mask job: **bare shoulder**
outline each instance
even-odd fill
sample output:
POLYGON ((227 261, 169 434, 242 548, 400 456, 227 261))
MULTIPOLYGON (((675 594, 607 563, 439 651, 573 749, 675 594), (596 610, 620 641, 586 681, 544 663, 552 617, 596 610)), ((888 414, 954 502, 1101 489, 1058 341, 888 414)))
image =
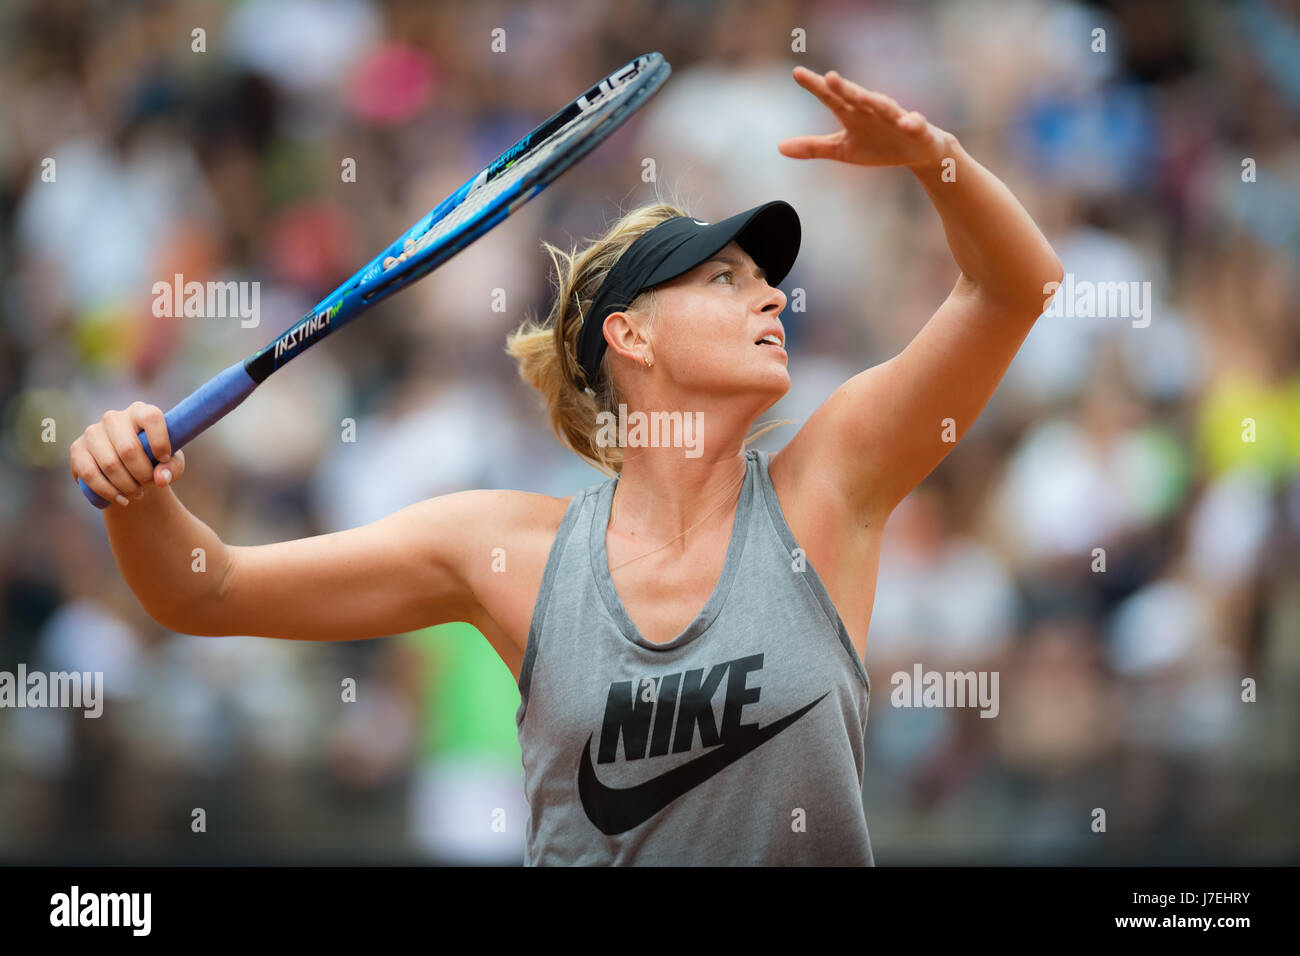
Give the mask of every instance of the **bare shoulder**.
POLYGON ((892 499, 894 447, 874 430, 880 422, 892 421, 898 416, 894 396, 900 391, 899 372, 893 360, 874 365, 845 381, 816 408, 785 447, 771 457, 771 474, 775 485, 779 474, 791 485, 799 487, 801 496, 819 496, 822 505, 833 507, 848 519, 883 523, 896 501, 892 499))
POLYGON ((475 523, 510 528, 521 528, 533 526, 545 526, 554 515, 557 527, 572 497, 562 498, 535 493, 506 489, 475 489, 450 494, 427 500, 422 504, 442 503, 443 507, 462 511, 466 518, 473 519, 475 523))
POLYGON ((536 570, 538 583, 552 542, 572 497, 562 498, 521 491, 480 489, 455 493, 427 501, 433 516, 426 526, 426 532, 436 533, 451 521, 457 526, 455 564, 480 601, 490 613, 498 609, 499 602, 493 600, 502 589, 502 581, 511 589, 519 587, 521 578, 536 570))
POLYGON ((476 605, 468 620, 485 635, 517 680, 531 624, 533 610, 554 539, 572 499, 512 490, 476 490, 458 493, 465 520, 472 532, 461 537, 461 550, 456 559, 460 572, 474 595, 476 605))
POLYGON ((783 512, 792 529, 807 525, 807 519, 819 515, 839 521, 855 518, 855 505, 848 499, 827 462, 834 452, 818 445, 816 430, 810 430, 806 424, 784 448, 769 455, 769 477, 783 512))

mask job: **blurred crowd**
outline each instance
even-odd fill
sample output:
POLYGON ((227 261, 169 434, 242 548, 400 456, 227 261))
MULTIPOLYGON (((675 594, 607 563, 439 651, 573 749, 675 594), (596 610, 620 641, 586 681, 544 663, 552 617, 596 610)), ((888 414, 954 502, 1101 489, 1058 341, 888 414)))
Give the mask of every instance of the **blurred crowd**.
MULTIPOLYGON (((794 64, 838 72, 922 112, 1007 183, 1044 230, 1075 282, 1148 283, 1150 320, 1071 314, 1040 319, 978 424, 888 522, 866 659, 873 689, 867 752, 867 817, 878 862, 1251 862, 1300 859, 1300 3, 867 2, 401 3, 391 0, 104 2, 21 0, 0 6, 0 669, 103 671, 107 704, 98 721, 60 710, 0 710, 0 860, 171 858, 521 860, 525 808, 514 719, 520 696, 506 668, 469 624, 341 645, 165 632, 143 612, 115 568, 100 514, 83 501, 68 471, 68 444, 105 411, 142 400, 167 408, 220 369, 261 347, 412 222, 553 110, 635 55, 658 49, 674 67, 670 82, 628 125, 499 229, 269 380, 251 400, 189 446, 179 498, 228 544, 253 545, 356 527, 428 496, 494 486, 565 496, 605 478, 560 446, 502 348, 506 332, 549 303, 547 239, 563 246, 596 234, 628 208, 669 195, 709 222, 775 197, 791 201, 804 223, 801 257, 782 288, 804 290, 804 311, 785 311, 793 389, 768 417, 801 421, 846 378, 899 352, 943 300, 958 277, 937 216, 907 172, 788 160, 775 150, 780 138, 835 130, 835 119, 789 76, 794 64), (999 671, 1001 713, 891 707, 892 673, 924 669, 999 671), (262 319, 155 317, 155 281, 258 281, 262 319), (356 703, 339 700, 348 677, 358 686, 356 703)), ((798 424, 766 433, 756 447, 780 449, 798 424)))

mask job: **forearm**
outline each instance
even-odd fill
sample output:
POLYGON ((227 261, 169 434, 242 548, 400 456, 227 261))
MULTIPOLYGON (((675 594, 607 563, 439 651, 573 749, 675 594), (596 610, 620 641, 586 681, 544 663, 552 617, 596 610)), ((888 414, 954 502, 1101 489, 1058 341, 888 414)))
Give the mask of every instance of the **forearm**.
POLYGON ((1029 214, 1004 184, 964 150, 960 143, 949 134, 945 160, 910 168, 930 198, 941 219, 949 247, 965 279, 982 298, 992 302, 1043 306, 1050 294, 1043 287, 1060 279, 1062 271, 1059 259, 1029 214))
POLYGON ((170 487, 150 487, 142 498, 124 507, 114 505, 105 510, 105 522, 111 548, 120 572, 144 609, 157 621, 167 627, 185 633, 186 621, 203 612, 203 606, 218 599, 229 556, 226 546, 210 528, 187 510, 170 487))

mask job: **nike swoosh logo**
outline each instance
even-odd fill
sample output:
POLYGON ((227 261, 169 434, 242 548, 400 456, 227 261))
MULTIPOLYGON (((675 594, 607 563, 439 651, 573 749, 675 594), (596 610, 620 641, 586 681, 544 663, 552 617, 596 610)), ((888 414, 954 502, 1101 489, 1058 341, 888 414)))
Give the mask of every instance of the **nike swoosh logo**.
POLYGON ((697 758, 638 785, 625 788, 608 787, 598 780, 589 753, 595 734, 590 735, 583 751, 578 770, 578 789, 584 809, 592 823, 605 834, 614 835, 625 832, 648 820, 676 799, 751 752, 789 727, 817 705, 828 694, 824 694, 809 704, 777 721, 729 740, 697 758))

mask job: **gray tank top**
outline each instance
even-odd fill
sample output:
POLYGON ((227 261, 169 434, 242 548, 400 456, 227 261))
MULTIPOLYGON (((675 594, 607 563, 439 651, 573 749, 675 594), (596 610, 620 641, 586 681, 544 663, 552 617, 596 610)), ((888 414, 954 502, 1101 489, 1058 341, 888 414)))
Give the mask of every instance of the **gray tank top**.
POLYGON ((798 548, 769 478, 767 452, 751 449, 722 575, 706 605, 680 635, 662 645, 645 640, 629 617, 609 575, 605 539, 616 477, 591 486, 573 496, 552 545, 537 599, 519 680, 521 703, 516 717, 528 804, 525 865, 874 865, 864 808, 864 751, 870 687, 867 673, 821 580, 798 548))

